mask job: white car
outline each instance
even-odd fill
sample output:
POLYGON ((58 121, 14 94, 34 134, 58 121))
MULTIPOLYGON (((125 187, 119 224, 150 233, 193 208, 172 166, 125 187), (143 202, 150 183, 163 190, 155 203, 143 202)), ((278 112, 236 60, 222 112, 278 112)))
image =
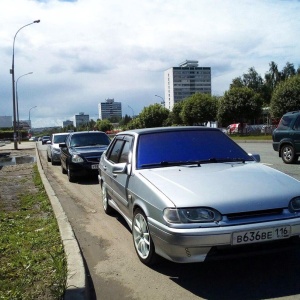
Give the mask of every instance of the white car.
POLYGON ((55 163, 59 164, 60 162, 60 156, 61 150, 59 146, 59 143, 64 143, 66 138, 69 134, 70 133, 56 133, 51 135, 51 141, 47 142, 49 143, 47 149, 47 158, 48 162, 51 162, 53 166, 55 163))

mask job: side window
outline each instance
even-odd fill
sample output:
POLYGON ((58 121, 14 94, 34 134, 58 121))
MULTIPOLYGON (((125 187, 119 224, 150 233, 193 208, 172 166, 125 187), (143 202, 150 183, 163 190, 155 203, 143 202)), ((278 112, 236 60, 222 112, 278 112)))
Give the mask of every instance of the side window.
POLYGON ((294 125, 294 130, 300 131, 300 117, 299 115, 294 125))
POLYGON ((130 148, 130 144, 129 141, 125 141, 125 142, 120 158, 119 162, 122 163, 126 162, 127 164, 128 160, 129 152, 130 148))
POLYGON ((107 151, 106 155, 107 159, 114 163, 127 163, 129 162, 129 158, 131 146, 133 138, 132 137, 128 135, 125 136, 121 136, 116 138, 112 143, 107 151))
POLYGON ((293 119, 293 116, 283 116, 281 119, 279 124, 277 128, 279 130, 286 130, 290 129, 290 125, 293 119))
POLYGON ((119 157, 121 153, 121 152, 124 142, 123 140, 116 140, 108 158, 111 161, 115 163, 118 163, 119 157))

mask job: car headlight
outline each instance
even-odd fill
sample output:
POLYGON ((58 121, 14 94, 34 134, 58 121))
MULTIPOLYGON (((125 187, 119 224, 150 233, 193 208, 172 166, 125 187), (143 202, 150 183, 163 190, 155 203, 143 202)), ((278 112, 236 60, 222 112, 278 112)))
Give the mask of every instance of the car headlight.
POLYGON ((295 212, 300 212, 300 196, 298 197, 296 197, 291 200, 289 206, 290 211, 295 212))
POLYGON ((73 155, 72 158, 72 162, 75 163, 81 163, 85 161, 80 157, 80 156, 76 154, 77 155, 73 155))
POLYGON ((194 208, 166 208, 164 211, 164 218, 167 222, 172 223, 196 223, 211 222, 220 221, 222 218, 221 214, 217 211, 213 209, 204 207, 198 207, 194 208))

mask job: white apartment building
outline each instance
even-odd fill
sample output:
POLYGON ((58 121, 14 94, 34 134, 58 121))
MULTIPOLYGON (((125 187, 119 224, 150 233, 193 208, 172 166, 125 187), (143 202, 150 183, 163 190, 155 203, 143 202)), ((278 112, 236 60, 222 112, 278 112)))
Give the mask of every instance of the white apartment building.
POLYGON ((112 117, 122 118, 122 106, 121 102, 115 102, 114 99, 106 99, 106 101, 98 104, 99 119, 103 120, 104 119, 108 119, 112 117))
POLYGON ((164 72, 165 97, 164 99, 166 108, 172 111, 174 104, 198 92, 202 93, 211 94, 211 67, 198 67, 198 61, 192 60, 186 60, 177 67, 173 67, 169 69, 164 72))
POLYGON ((89 115, 85 115, 84 112, 80 112, 79 115, 75 115, 75 127, 77 128, 83 125, 84 126, 88 125, 89 121, 89 115))

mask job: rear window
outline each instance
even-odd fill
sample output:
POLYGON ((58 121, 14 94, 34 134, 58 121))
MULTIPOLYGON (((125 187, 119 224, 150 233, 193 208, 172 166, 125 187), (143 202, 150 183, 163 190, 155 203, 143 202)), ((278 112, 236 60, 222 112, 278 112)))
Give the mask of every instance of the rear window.
POLYGON ((287 116, 283 116, 280 121, 277 128, 279 130, 286 130, 290 129, 290 127, 291 123, 295 116, 291 115, 285 115, 287 116))

